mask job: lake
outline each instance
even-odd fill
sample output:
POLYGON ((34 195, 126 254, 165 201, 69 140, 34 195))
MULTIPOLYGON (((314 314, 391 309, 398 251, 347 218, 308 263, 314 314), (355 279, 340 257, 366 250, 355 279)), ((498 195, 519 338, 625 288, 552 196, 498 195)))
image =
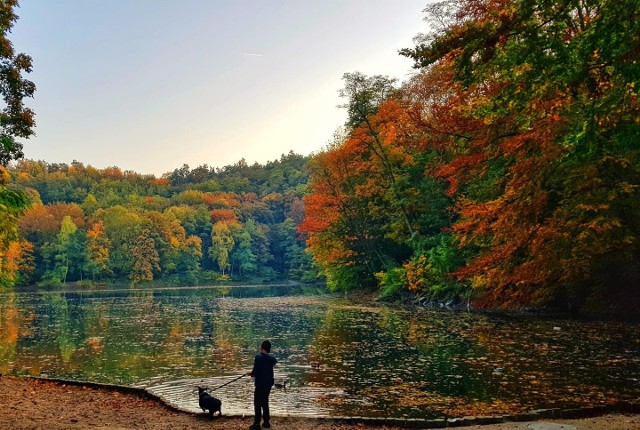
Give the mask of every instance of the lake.
MULTIPOLYGON (((198 411, 196 385, 214 388, 249 370, 262 339, 271 339, 274 353, 278 360, 276 383, 286 383, 286 389, 274 388, 271 400, 274 415, 397 417, 425 418, 516 413, 541 408, 587 406, 640 397, 640 323, 560 320, 409 309, 374 304, 364 305, 309 287, 285 286, 247 286, 48 291, 6 291, 0 294, 0 373, 39 376, 144 387, 185 410, 198 411)), ((223 413, 252 415, 252 383, 247 376, 212 393, 223 400, 223 413)))

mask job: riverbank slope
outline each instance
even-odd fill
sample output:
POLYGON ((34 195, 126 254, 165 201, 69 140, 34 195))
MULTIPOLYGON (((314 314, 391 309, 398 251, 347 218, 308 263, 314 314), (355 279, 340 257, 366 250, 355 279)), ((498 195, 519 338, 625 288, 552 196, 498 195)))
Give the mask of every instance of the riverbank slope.
MULTIPOLYGON (((135 429, 166 430, 190 429, 225 430, 246 429, 251 423, 251 417, 239 418, 224 417, 220 419, 211 420, 204 414, 195 415, 172 410, 158 401, 133 394, 127 394, 111 389, 71 385, 61 383, 34 379, 3 376, 0 379, 0 429, 95 429, 112 430, 135 429)), ((584 430, 608 429, 631 430, 640 429, 640 415, 607 415, 601 417, 577 420, 553 420, 560 423, 584 430)), ((272 421, 273 429, 312 430, 325 430, 332 429, 353 430, 367 428, 361 424, 348 424, 324 420, 274 417, 272 421)), ((530 423, 505 423, 502 424, 472 427, 487 430, 528 429, 530 423)), ((391 430, 396 427, 370 427, 391 430)))

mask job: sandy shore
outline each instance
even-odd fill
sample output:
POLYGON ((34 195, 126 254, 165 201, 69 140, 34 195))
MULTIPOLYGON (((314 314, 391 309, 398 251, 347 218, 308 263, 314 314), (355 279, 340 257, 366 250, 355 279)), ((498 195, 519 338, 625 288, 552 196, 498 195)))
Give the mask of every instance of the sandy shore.
MULTIPOLYGON (((197 415, 174 411, 157 401, 133 394, 127 394, 109 389, 70 385, 33 379, 2 376, 0 380, 0 429, 165 429, 169 430, 188 429, 228 430, 247 429, 252 421, 252 417, 240 418, 224 417, 212 420, 204 414, 197 415)), ((566 429, 574 428, 587 430, 614 429, 627 430, 640 429, 640 415, 607 415, 601 417, 577 420, 553 420, 558 424, 564 424, 566 429)), ((273 417, 272 428, 277 429, 305 430, 346 429, 361 430, 367 427, 360 424, 353 425, 323 420, 273 417)), ((465 427, 485 430, 530 429, 543 424, 527 422, 465 427)), ((380 426, 371 428, 393 430, 397 427, 380 426)))

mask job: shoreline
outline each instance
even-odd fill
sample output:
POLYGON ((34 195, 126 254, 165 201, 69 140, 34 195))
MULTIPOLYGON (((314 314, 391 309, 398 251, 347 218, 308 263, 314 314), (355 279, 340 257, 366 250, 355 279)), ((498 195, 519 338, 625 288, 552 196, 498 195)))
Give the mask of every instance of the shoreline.
POLYGON ((355 290, 344 292, 330 291, 325 284, 317 283, 307 283, 291 280, 280 280, 266 283, 246 282, 236 282, 185 284, 165 282, 142 283, 135 286, 118 283, 99 283, 91 285, 83 285, 77 282, 71 282, 61 285, 29 285, 10 289, 0 290, 0 294, 10 292, 21 292, 54 294, 59 293, 101 293, 105 292, 191 290, 205 289, 220 290, 231 288, 259 289, 264 288, 297 288, 306 287, 324 289, 324 295, 339 298, 347 298, 354 302, 367 305, 378 304, 410 310, 423 310, 439 312, 460 312, 508 318, 587 321, 640 322, 640 317, 637 313, 629 314, 621 314, 612 310, 587 313, 576 313, 536 307, 517 309, 489 308, 479 307, 458 299, 436 300, 429 299, 421 294, 405 291, 395 296, 383 297, 379 296, 378 292, 371 290, 355 290))
MULTIPOLYGON (((0 428, 21 429, 42 429, 61 428, 86 429, 91 428, 114 429, 142 428, 147 429, 176 429, 180 428, 237 429, 247 428, 252 423, 252 417, 225 416, 211 420, 206 414, 197 414, 176 410, 142 389, 130 387, 16 376, 0 375, 0 395, 4 401, 0 411, 0 428)), ((412 428, 474 427, 486 430, 509 429, 526 429, 529 424, 547 422, 562 423, 578 429, 590 429, 608 428, 625 430, 640 429, 640 404, 617 404, 610 410, 598 408, 590 413, 599 415, 586 418, 589 411, 581 410, 554 411, 550 416, 529 413, 505 417, 468 417, 446 420, 427 420, 367 419, 360 417, 312 418, 274 416, 272 420, 273 428, 307 430, 381 428, 389 430, 412 428)))
POLYGON ((640 322, 640 317, 637 313, 629 314, 616 312, 612 310, 608 310, 597 312, 587 312, 575 313, 547 308, 518 308, 482 307, 456 300, 438 301, 431 300, 426 297, 416 293, 405 292, 393 297, 378 297, 375 292, 361 292, 353 291, 346 296, 351 299, 363 302, 383 304, 408 310, 421 310, 438 312, 469 313, 511 319, 536 320, 564 320, 594 322, 626 322, 633 323, 640 322))

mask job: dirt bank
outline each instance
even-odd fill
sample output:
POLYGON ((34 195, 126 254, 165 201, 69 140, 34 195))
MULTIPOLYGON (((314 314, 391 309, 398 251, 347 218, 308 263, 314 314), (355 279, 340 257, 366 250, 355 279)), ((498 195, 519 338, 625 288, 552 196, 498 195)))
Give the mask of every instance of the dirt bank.
MULTIPOLYGON (((206 415, 194 415, 175 411, 154 400, 132 394, 127 394, 108 389, 69 385, 53 382, 4 376, 0 378, 0 429, 165 429, 169 430, 190 429, 224 430, 247 429, 252 421, 251 417, 241 418, 224 418, 211 420, 206 415)), ((578 420, 555 420, 553 422, 567 424, 586 430, 607 429, 632 430, 640 429, 640 415, 608 415, 602 417, 578 420)), ((366 427, 360 424, 353 425, 320 420, 273 417, 272 422, 274 429, 308 430, 343 429, 361 430, 366 427)), ((504 424, 466 427, 487 430, 528 429, 531 423, 506 423, 504 424)), ((397 427, 370 427, 380 429, 395 430, 397 427)))

